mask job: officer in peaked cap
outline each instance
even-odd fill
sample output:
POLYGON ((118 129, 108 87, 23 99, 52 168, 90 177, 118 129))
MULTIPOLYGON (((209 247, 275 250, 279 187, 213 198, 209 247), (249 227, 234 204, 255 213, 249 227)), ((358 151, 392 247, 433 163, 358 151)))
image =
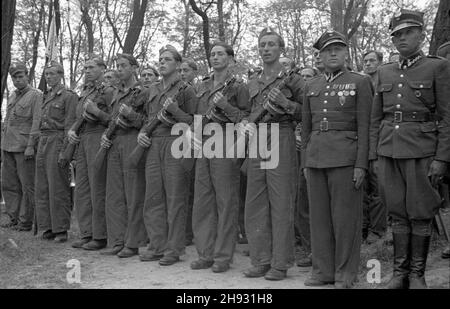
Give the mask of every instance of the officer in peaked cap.
POLYGON ((446 170, 446 165, 450 160, 450 114, 448 100, 450 93, 448 82, 450 78, 450 62, 439 57, 425 55, 420 49, 425 37, 423 30, 423 12, 402 10, 393 17, 389 27, 393 43, 400 54, 399 62, 385 64, 379 68, 378 85, 373 105, 370 134, 370 159, 377 159, 380 190, 392 219, 392 228, 394 244, 394 272, 388 288, 426 288, 424 275, 432 230, 432 220, 440 205, 441 200, 435 188, 439 185, 446 170))
POLYGON ((368 166, 368 149, 370 110, 373 90, 370 77, 346 70, 346 59, 348 55, 346 38, 339 32, 331 30, 324 33, 313 46, 318 50, 325 69, 324 74, 310 81, 305 87, 302 114, 302 141, 302 166, 306 175, 310 206, 310 216, 313 275, 305 282, 305 286, 317 286, 335 283, 335 288, 351 288, 357 278, 362 231, 363 190, 362 185, 368 166))

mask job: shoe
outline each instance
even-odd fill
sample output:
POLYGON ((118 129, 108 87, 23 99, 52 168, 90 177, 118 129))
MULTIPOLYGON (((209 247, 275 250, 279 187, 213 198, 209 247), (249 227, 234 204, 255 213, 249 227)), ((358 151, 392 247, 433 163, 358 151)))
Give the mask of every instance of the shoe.
POLYGON ((133 256, 138 255, 138 248, 130 248, 125 246, 117 255, 120 258, 128 258, 133 256))
POLYGON ((394 251, 394 258, 393 275, 391 279, 388 283, 386 287, 388 289, 407 289, 409 285, 408 277, 410 270, 410 249, 411 245, 410 238, 411 234, 403 234, 393 233, 394 251))
POLYGON ((155 254, 149 251, 142 252, 144 253, 139 254, 139 257, 140 261, 144 262, 151 261, 159 261, 165 255, 161 254, 155 254))
POLYGON ((312 278, 308 278, 304 283, 305 286, 314 286, 312 287, 320 286, 324 286, 330 284, 334 284, 334 282, 332 281, 324 281, 317 279, 310 277, 312 278))
POLYGON ((212 266, 212 272, 217 273, 221 273, 225 272, 230 269, 230 267, 229 263, 214 263, 212 266))
POLYGON ((260 265, 252 267, 244 271, 244 275, 249 278, 256 278, 265 276, 267 272, 271 269, 271 266, 268 264, 264 265, 260 265))
POLYGON ((191 269, 195 270, 204 269, 210 268, 214 263, 214 261, 198 260, 194 261, 190 264, 191 269))
POLYGON ((50 230, 45 231, 42 235, 42 239, 45 240, 51 240, 55 239, 56 235, 57 234, 52 233, 52 231, 50 230))
POLYGON ((369 245, 377 242, 381 240, 382 238, 383 237, 378 235, 378 234, 371 232, 370 232, 365 240, 365 242, 369 245))
POLYGON ((92 238, 90 237, 84 237, 86 238, 82 238, 72 243, 71 246, 74 248, 81 249, 85 244, 90 242, 92 238))
POLYGON ((108 250, 104 251, 99 254, 103 255, 117 255, 124 247, 125 246, 117 245, 112 248, 108 250))
POLYGON ((298 262, 296 263, 298 267, 311 267, 312 265, 312 255, 310 254, 306 257, 302 258, 296 261, 298 262))
POLYGON ((248 238, 247 240, 246 236, 239 236, 238 241, 237 240, 238 244, 248 244, 248 238))
POLYGON ((60 233, 56 233, 56 235, 54 239, 54 242, 61 243, 63 243, 67 241, 68 240, 68 236, 67 232, 62 232, 60 233))
POLYGON ((267 280, 274 281, 279 281, 285 279, 287 275, 287 270, 280 270, 273 268, 272 268, 265 274, 264 278, 267 280))
POLYGON ((450 257, 450 246, 447 246, 442 253, 441 257, 444 259, 449 259, 450 257))
POLYGON ((179 257, 177 256, 163 256, 159 261, 159 265, 164 266, 169 266, 174 264, 180 261, 179 257))
POLYGON ((20 232, 28 232, 32 230, 32 226, 28 226, 18 225, 17 226, 16 230, 20 232))
POLYGON ((186 247, 190 246, 194 244, 192 239, 186 239, 185 244, 186 247))
POLYGON ((427 289, 427 285, 425 279, 425 274, 426 264, 431 238, 431 236, 420 236, 412 234, 411 237, 411 260, 410 264, 409 285, 409 289, 427 289))
POLYGON ((85 243, 82 247, 84 250, 93 251, 101 250, 107 246, 107 240, 105 239, 101 239, 103 240, 92 240, 89 242, 85 243))
POLYGON ((0 227, 5 228, 13 228, 17 226, 18 224, 18 222, 13 220, 8 223, 4 224, 3 223, 0 227))

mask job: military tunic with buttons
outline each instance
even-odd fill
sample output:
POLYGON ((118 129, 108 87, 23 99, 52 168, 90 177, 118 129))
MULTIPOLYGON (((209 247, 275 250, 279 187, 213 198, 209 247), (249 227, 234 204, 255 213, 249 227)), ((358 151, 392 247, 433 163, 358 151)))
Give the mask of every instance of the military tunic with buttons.
MULTIPOLYGON (((193 226, 195 241, 200 260, 231 264, 235 247, 238 222, 240 175, 240 168, 235 160, 224 158, 198 158, 196 162, 195 193, 193 216, 193 226)), ((225 105, 223 114, 229 119, 228 123, 237 123, 249 114, 251 107, 249 103, 248 87, 241 81, 236 81, 232 87, 224 95, 227 101, 225 105)), ((210 78, 204 79, 200 85, 197 93, 198 101, 197 114, 205 115, 211 105, 214 95, 223 84, 214 85, 214 74, 210 78)), ((226 150, 225 123, 220 123, 223 130, 223 149, 226 150)), ((227 74, 226 80, 230 79, 232 74, 227 74)), ((205 136, 205 142, 209 136, 205 136)))
POLYGON ((96 240, 107 239, 107 234, 106 229, 105 206, 106 182, 106 165, 102 166, 101 170, 95 171, 93 164, 95 156, 100 147, 101 136, 110 118, 111 103, 114 91, 113 87, 104 86, 101 79, 94 82, 84 85, 77 108, 77 121, 84 121, 84 123, 79 136, 81 140, 78 146, 76 157, 76 173, 75 202, 77 213, 78 224, 80 229, 81 238, 91 237, 96 240), (98 118, 92 115, 87 118, 83 118, 84 105, 87 100, 94 102, 101 111, 98 118))
POLYGON ((310 219, 313 269, 312 277, 323 282, 337 282, 351 285, 357 278, 361 240, 363 200, 363 189, 356 190, 353 181, 354 168, 368 169, 369 127, 372 94, 370 77, 342 69, 341 71, 325 74, 310 81, 305 88, 305 94, 302 117, 302 149, 302 165, 306 170, 310 210, 310 219))
POLYGON ((35 198, 38 226, 42 231, 46 231, 50 230, 54 233, 60 233, 69 230, 70 226, 71 208, 68 163, 63 166, 59 166, 58 161, 68 142, 66 136, 68 131, 75 120, 75 113, 78 97, 73 91, 67 89, 62 84, 44 94, 43 103, 41 109, 40 136, 36 159, 35 198))
POLYGON ((108 152, 107 163, 106 206, 106 215, 108 242, 110 246, 115 246, 133 248, 137 248, 145 245, 147 240, 143 218, 143 212, 145 189, 145 180, 143 159, 136 168, 129 167, 128 158, 132 151, 137 145, 137 135, 144 122, 144 105, 148 98, 149 91, 140 87, 139 82, 127 89, 122 85, 115 89, 112 104, 112 115, 117 115, 122 104, 132 107, 133 112, 126 118, 120 116, 126 127, 120 127, 117 131, 112 141, 112 145, 108 152))
POLYGON ((432 187, 427 175, 432 159, 450 163, 450 114, 449 107, 450 89, 449 85, 450 75, 450 62, 443 58, 427 56, 420 52, 399 63, 390 63, 379 67, 377 92, 374 100, 371 121, 371 160, 378 157, 381 192, 386 201, 389 212, 395 222, 394 227, 399 222, 409 227, 408 220, 431 220, 440 205, 440 198, 437 192, 432 187))
POLYGON ((35 158, 25 160, 24 151, 28 148, 34 149, 39 136, 40 107, 42 102, 42 93, 38 90, 28 86, 24 89, 14 91, 8 101, 7 107, 7 111, 3 126, 1 144, 2 153, 1 184, 2 193, 5 203, 6 211, 12 222, 18 222, 22 228, 30 228, 33 222, 34 204, 34 192, 35 158))
MULTIPOLYGON (((164 123, 160 123, 152 133, 152 144, 148 150, 146 157, 145 168, 146 185, 144 215, 145 224, 150 240, 147 254, 163 255, 170 258, 176 258, 183 254, 185 245, 186 217, 188 190, 187 181, 188 174, 182 165, 181 160, 174 157, 171 150, 173 142, 179 137, 171 134, 172 127, 164 123)), ((156 116, 163 106, 167 98, 172 97, 184 86, 183 82, 178 78, 164 88, 162 80, 150 86, 150 97, 146 104, 148 119, 156 116)), ((197 99, 194 89, 188 85, 178 96, 177 106, 172 116, 175 121, 191 125, 197 105, 197 99)))
MULTIPOLYGON (((294 213, 296 193, 297 169, 297 164, 295 144, 295 126, 294 121, 301 121, 301 105, 303 98, 303 80, 300 75, 294 74, 293 78, 280 90, 295 107, 291 114, 278 115, 271 118, 267 123, 277 123, 279 127, 279 149, 274 151, 279 151, 279 163, 274 169, 261 169, 262 158, 248 158, 247 177, 247 188, 245 208, 245 227, 249 245, 251 262, 253 266, 269 265, 273 268, 279 270, 286 270, 294 265, 294 213)), ((248 85, 252 110, 250 116, 265 102, 270 91, 280 83, 288 74, 284 73, 268 80, 263 72, 256 78, 251 80, 248 85)), ((269 132, 268 137, 268 144, 272 137, 269 132)))

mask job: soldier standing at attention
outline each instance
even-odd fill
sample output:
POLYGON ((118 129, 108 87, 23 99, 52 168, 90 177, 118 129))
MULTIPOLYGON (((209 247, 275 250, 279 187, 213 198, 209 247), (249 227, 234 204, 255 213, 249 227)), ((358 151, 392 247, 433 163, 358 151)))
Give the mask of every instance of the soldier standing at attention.
POLYGON ((103 73, 106 67, 102 59, 96 57, 87 60, 84 66, 86 82, 81 93, 76 112, 77 120, 74 125, 83 122, 80 134, 76 134, 74 126, 68 131, 69 144, 79 145, 76 157, 76 173, 75 206, 81 235, 81 239, 73 243, 71 247, 89 250, 99 250, 106 247, 107 237, 105 211, 106 173, 106 165, 103 165, 100 171, 95 171, 93 165, 95 156, 100 146, 100 139, 110 119, 109 110, 114 91, 113 87, 103 85, 103 73))
MULTIPOLYGON (((195 242, 199 259, 191 263, 191 269, 204 269, 212 266, 212 271, 218 273, 227 271, 232 261, 237 238, 238 227, 240 167, 236 161, 225 156, 221 158, 199 158, 196 163, 195 194, 193 214, 193 226, 195 242)), ((220 87, 233 76, 230 67, 234 62, 234 49, 224 42, 218 42, 212 45, 210 61, 214 70, 213 75, 209 78, 204 79, 200 85, 197 95, 199 99, 197 114, 205 115, 213 104, 223 116, 224 122, 217 120, 216 124, 222 126, 223 132, 222 141, 225 149, 225 129, 226 123, 239 123, 250 111, 248 89, 244 83, 236 81, 226 94, 219 91, 220 87)))
POLYGON ((392 41, 401 56, 399 62, 383 65, 378 72, 378 86, 373 105, 370 135, 371 159, 378 158, 377 167, 381 191, 392 219, 392 228, 394 244, 394 273, 387 287, 393 289, 410 288, 426 288, 425 271, 432 230, 432 221, 440 206, 441 199, 436 189, 441 181, 446 170, 446 165, 450 160, 450 116, 449 107, 450 89, 449 85, 450 75, 450 61, 434 56, 425 56, 421 49, 425 36, 423 29, 424 21, 422 12, 403 10, 393 17, 390 26, 392 41))
POLYGON ((370 78, 365 75, 348 71, 346 67, 346 59, 348 55, 346 39, 343 35, 335 31, 326 31, 313 46, 320 51, 320 57, 325 68, 324 74, 306 84, 302 116, 302 148, 302 165, 305 169, 310 205, 311 242, 312 248, 312 276, 305 282, 305 286, 317 286, 334 283, 336 288, 350 288, 357 279, 361 242, 363 199, 363 190, 362 185, 368 166, 369 124, 372 95, 370 78))
POLYGON ((20 231, 30 231, 32 228, 35 205, 34 192, 35 162, 35 146, 38 142, 40 109, 42 100, 42 93, 38 90, 33 88, 29 85, 28 74, 28 70, 24 64, 18 63, 11 66, 9 72, 14 85, 16 89, 8 100, 7 111, 3 126, 1 145, 2 155, 1 182, 3 197, 5 201, 6 211, 9 217, 10 222, 2 227, 11 227, 16 228, 20 231))
POLYGON ((294 130, 295 126, 294 121, 301 121, 301 106, 303 90, 303 80, 300 75, 295 74, 280 91, 277 87, 287 76, 285 69, 279 61, 280 56, 285 47, 284 39, 271 28, 265 28, 258 37, 258 44, 259 54, 264 64, 263 72, 249 82, 249 93, 252 106, 252 113, 256 112, 263 103, 268 100, 283 109, 284 113, 270 118, 268 122, 279 126, 279 136, 268 136, 267 139, 275 138, 279 139, 279 148, 271 151, 279 151, 279 163, 274 169, 261 169, 262 158, 248 158, 247 178, 248 176, 245 210, 245 226, 249 247, 252 267, 243 272, 245 276, 255 278, 264 276, 266 280, 283 280, 286 276, 288 268, 293 267, 295 252, 294 227, 294 213, 296 192, 297 170, 297 165, 294 130))
POLYGON ((64 76, 63 66, 53 60, 45 69, 44 73, 47 84, 50 88, 44 97, 41 109, 40 136, 36 159, 35 198, 38 227, 44 231, 42 238, 49 240, 53 239, 57 242, 67 242, 67 232, 70 228, 71 214, 71 208, 69 174, 69 158, 64 157, 63 152, 68 142, 66 135, 76 118, 75 111, 79 97, 72 91, 65 88, 61 83, 64 76))
MULTIPOLYGON (((182 165, 181 160, 174 157, 171 150, 172 144, 179 136, 171 135, 171 125, 167 123, 160 123, 149 138, 144 132, 139 133, 138 142, 142 147, 150 147, 146 155, 145 170, 146 183, 144 216, 145 224, 151 244, 140 256, 141 261, 159 261, 160 266, 169 266, 179 261, 179 256, 184 254, 185 244, 185 232, 188 186, 186 186, 188 174, 182 165)), ((149 99, 147 101, 146 110, 150 121, 163 107, 172 117, 173 122, 182 122, 190 125, 193 121, 193 115, 196 109, 197 99, 193 88, 181 81, 178 70, 182 60, 181 56, 173 46, 167 45, 159 51, 159 69, 162 79, 151 86, 149 99)))
POLYGON ((101 147, 108 149, 107 162, 106 199, 106 215, 108 242, 112 248, 100 254, 105 255, 116 255, 120 258, 128 258, 138 254, 138 248, 145 245, 147 240, 143 218, 143 210, 145 183, 143 161, 136 167, 129 167, 128 158, 133 149, 137 146, 136 137, 144 121, 144 105, 148 97, 148 89, 144 90, 136 79, 136 72, 138 65, 137 61, 131 54, 118 54, 116 62, 120 83, 115 91, 111 105, 113 117, 108 126, 118 125, 113 140, 109 140, 104 133, 101 138, 101 147))

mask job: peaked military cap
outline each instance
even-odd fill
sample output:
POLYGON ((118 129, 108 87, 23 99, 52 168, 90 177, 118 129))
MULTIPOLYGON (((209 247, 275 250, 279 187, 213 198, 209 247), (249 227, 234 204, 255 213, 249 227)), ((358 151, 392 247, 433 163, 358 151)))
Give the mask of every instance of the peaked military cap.
POLYGON ((118 53, 117 55, 117 59, 123 58, 128 60, 130 64, 130 65, 134 65, 138 66, 138 63, 136 59, 133 55, 126 53, 118 53))
POLYGON ((16 73, 23 72, 26 74, 28 74, 28 70, 25 64, 21 63, 14 63, 13 65, 12 63, 9 69, 9 72, 11 76, 14 76, 16 73))
POLYGON ((63 65, 58 62, 53 60, 49 62, 46 67, 47 69, 51 68, 55 68, 57 72, 57 73, 64 74, 64 70, 63 65))
POLYGON ((332 30, 329 30, 324 33, 321 36, 316 42, 313 46, 316 50, 322 51, 323 49, 331 44, 338 43, 347 46, 347 41, 344 35, 336 31, 332 30))
POLYGON ((389 27, 390 32, 392 36, 395 32, 408 27, 423 27, 424 23, 424 13, 422 12, 410 10, 403 9, 398 12, 394 14, 393 19, 392 17, 389 27))
POLYGON ((284 40, 279 33, 275 31, 272 27, 265 27, 260 33, 258 37, 258 43, 261 39, 261 38, 267 35, 274 35, 278 37, 280 42, 280 47, 283 48, 285 47, 285 42, 284 40))
POLYGON ((449 53, 450 55, 450 41, 443 44, 438 48, 437 53, 438 56, 446 58, 449 53))

